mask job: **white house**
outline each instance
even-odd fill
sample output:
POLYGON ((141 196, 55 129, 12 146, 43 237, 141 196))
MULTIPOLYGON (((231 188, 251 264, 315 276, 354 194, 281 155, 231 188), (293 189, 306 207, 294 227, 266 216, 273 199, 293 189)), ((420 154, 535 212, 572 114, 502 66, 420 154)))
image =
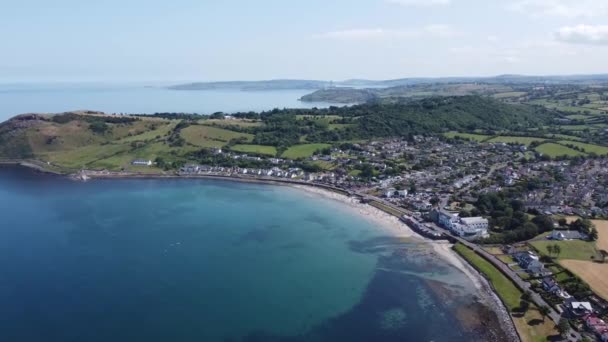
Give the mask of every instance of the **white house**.
POLYGON ((136 159, 137 160, 133 160, 131 164, 135 166, 150 166, 154 163, 150 160, 136 159))

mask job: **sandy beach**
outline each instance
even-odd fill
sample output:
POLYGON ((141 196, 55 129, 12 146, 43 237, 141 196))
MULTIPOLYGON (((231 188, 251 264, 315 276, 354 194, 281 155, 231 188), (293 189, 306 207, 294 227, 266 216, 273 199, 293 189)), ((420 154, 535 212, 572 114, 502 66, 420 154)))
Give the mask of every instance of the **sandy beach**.
POLYGON ((385 212, 375 207, 359 202, 357 199, 345 196, 325 189, 307 186, 297 185, 290 185, 291 187, 296 188, 315 195, 334 200, 346 205, 373 223, 379 228, 394 237, 405 237, 419 240, 428 243, 432 246, 434 251, 439 257, 464 273, 472 282, 476 288, 480 289, 484 287, 483 282, 484 281, 480 274, 461 258, 452 249, 452 244, 446 241, 437 241, 426 238, 418 234, 396 217, 385 212))

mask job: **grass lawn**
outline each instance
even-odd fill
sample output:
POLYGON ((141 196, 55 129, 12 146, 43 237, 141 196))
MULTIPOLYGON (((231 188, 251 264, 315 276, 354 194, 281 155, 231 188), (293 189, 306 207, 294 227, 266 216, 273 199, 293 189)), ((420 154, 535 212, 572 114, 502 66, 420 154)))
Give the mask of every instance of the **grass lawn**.
POLYGON ((497 256, 498 259, 507 264, 510 264, 515 262, 511 256, 507 255, 501 255, 497 256))
POLYGON ((592 144, 588 144, 580 142, 570 141, 559 141, 559 143, 565 145, 567 144, 575 146, 583 149, 587 153, 594 153, 598 155, 608 155, 608 147, 604 146, 596 145, 592 144))
POLYGON ((443 133, 444 137, 451 138, 460 137, 460 138, 478 142, 482 142, 492 138, 492 136, 477 134, 464 133, 452 132, 443 133))
POLYGON ((490 263, 467 247, 461 244, 456 244, 454 247, 455 251, 458 253, 488 278, 499 296, 503 301, 509 310, 512 311, 519 308, 522 292, 504 275, 490 263))
POLYGON ((274 146, 254 145, 241 144, 237 144, 230 148, 232 151, 244 153, 253 153, 263 155, 274 156, 278 153, 274 146))
POLYGON ((546 140, 547 139, 536 137, 529 137, 509 136, 498 136, 488 140, 488 142, 495 143, 514 143, 523 145, 528 146, 533 142, 542 142, 546 140))
POLYGON ((306 158, 311 157, 315 151, 326 148, 332 146, 328 144, 304 144, 302 145, 298 145, 292 146, 285 151, 282 155, 282 157, 291 159, 306 158))
POLYGON ((397 210, 387 206, 379 202, 373 201, 372 200, 369 204, 379 209, 392 214, 393 215, 400 217, 404 214, 403 213, 397 210))
POLYGON ((536 147, 536 151, 543 154, 553 158, 560 156, 582 156, 586 155, 586 154, 559 144, 553 143, 546 143, 536 147))
POLYGON ((549 256, 549 254, 546 247, 550 245, 558 245, 561 249, 561 253, 556 257, 559 259, 569 259, 589 261, 591 256, 598 257, 598 252, 595 245, 595 242, 591 242, 579 240, 563 241, 539 240, 539 241, 528 242, 541 254, 549 256))
POLYGON ((495 255, 499 255, 503 254, 502 248, 493 246, 494 247, 484 247, 483 249, 487 251, 489 253, 495 255))

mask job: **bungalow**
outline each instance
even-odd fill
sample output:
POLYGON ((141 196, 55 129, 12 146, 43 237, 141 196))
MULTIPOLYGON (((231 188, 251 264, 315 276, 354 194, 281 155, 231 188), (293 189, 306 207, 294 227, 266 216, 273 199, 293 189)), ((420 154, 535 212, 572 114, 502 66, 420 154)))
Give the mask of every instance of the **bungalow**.
POLYGON ((132 165, 137 166, 150 166, 154 163, 150 160, 136 159, 131 162, 132 165))

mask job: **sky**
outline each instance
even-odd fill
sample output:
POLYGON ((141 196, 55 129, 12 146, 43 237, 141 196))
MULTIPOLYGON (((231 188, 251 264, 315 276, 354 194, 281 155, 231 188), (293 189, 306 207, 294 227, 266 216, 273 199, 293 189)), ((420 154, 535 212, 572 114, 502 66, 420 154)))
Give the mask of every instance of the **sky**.
POLYGON ((169 81, 255 80, 284 78, 295 79, 343 80, 352 78, 389 79, 409 77, 484 76, 507 74, 548 75, 608 73, 608 0, 256 0, 115 0, 93 1, 71 0, 5 0, 0 11, 0 82, 39 81, 169 81))

